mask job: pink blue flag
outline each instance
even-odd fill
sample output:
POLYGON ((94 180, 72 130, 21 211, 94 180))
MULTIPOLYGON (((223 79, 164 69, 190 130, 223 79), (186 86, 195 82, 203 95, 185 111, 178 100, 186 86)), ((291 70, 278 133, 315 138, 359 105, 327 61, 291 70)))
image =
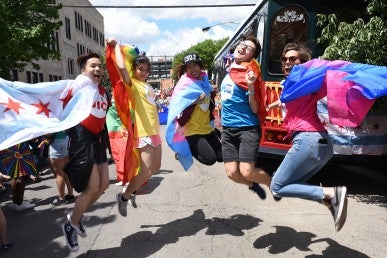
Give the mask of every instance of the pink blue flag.
POLYGON ((184 128, 180 127, 177 121, 183 111, 195 102, 203 92, 207 95, 210 95, 212 87, 208 80, 208 76, 204 73, 202 73, 203 80, 197 80, 189 77, 185 74, 180 78, 174 89, 172 97, 169 106, 167 123, 166 134, 166 141, 170 147, 177 155, 177 157, 185 170, 188 170, 193 163, 193 158, 188 143, 185 138, 184 133, 184 128))
POLYGON ((340 60, 332 61, 317 59, 313 59, 303 64, 293 67, 292 71, 286 79, 284 88, 281 95, 281 101, 285 103, 295 99, 318 91, 326 86, 327 94, 327 103, 330 122, 341 126, 350 126, 355 127, 359 125, 366 115, 372 106, 376 98, 387 95, 387 66, 379 66, 357 63, 352 63, 340 60))

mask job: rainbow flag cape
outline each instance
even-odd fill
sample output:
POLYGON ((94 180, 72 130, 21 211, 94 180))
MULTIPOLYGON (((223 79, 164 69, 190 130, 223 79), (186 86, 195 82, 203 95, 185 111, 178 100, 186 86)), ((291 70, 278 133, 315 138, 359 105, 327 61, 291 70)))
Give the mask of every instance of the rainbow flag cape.
POLYGON ((65 130, 78 124, 86 118, 90 113, 94 101, 97 100, 98 94, 97 86, 93 84, 89 78, 83 75, 79 75, 75 80, 64 80, 53 82, 45 82, 33 84, 15 81, 15 82, 8 81, 0 78, 0 150, 6 149, 17 144, 46 134, 65 130))
POLYGON ((187 171, 193 163, 193 158, 190 150, 189 145, 184 136, 184 128, 180 127, 177 121, 183 111, 199 98, 199 97, 203 92, 207 95, 211 95, 212 87, 208 80, 208 77, 206 73, 202 72, 202 76, 203 80, 197 80, 189 77, 185 74, 180 78, 174 89, 169 106, 166 130, 166 141, 171 149, 176 153, 179 161, 185 170, 187 171))
POLYGON ((125 176, 125 156, 124 156, 126 149, 128 137, 128 133, 126 127, 122 123, 118 115, 115 103, 113 97, 113 101, 111 107, 109 107, 106 117, 106 123, 109 136, 110 145, 113 157, 115 162, 117 181, 121 182, 125 184, 128 179, 125 176))
POLYGON ((327 94, 327 104, 330 122, 340 126, 347 126, 356 127, 360 124, 372 106, 376 98, 387 95, 387 66, 379 66, 357 63, 352 63, 340 60, 332 61, 317 59, 313 59, 303 64, 295 66, 287 78, 280 98, 282 102, 289 102, 299 97, 314 93, 320 90, 326 90, 327 94))
MULTIPOLYGON (((115 106, 117 114, 120 119, 123 126, 127 132, 127 139, 124 151, 120 152, 120 159, 122 159, 124 164, 122 183, 130 182, 133 178, 140 170, 140 159, 138 150, 134 146, 134 141, 135 133, 133 128, 133 124, 131 116, 131 109, 135 109, 135 104, 134 97, 131 93, 130 87, 123 82, 121 78, 120 72, 116 64, 116 60, 114 48, 109 46, 106 49, 106 63, 110 81, 113 89, 113 94, 115 102, 115 106)), ((131 46, 121 46, 121 51, 125 61, 125 65, 131 77, 133 77, 133 61, 138 56, 139 52, 138 48, 131 46)), ((134 79, 131 83, 137 83, 134 79)), ((131 86, 135 88, 135 85, 131 86)))

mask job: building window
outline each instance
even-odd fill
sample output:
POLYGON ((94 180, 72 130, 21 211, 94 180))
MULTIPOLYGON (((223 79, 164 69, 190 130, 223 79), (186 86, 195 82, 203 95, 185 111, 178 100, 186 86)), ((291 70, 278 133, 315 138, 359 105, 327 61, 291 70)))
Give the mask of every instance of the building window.
POLYGON ((53 41, 50 47, 51 50, 54 50, 59 52, 59 32, 57 31, 53 31, 51 34, 51 36, 53 40, 53 41))
POLYGON ((32 83, 38 83, 38 73, 36 72, 32 72, 32 83))
POLYGON ((98 43, 99 43, 99 35, 97 34, 99 34, 98 30, 94 27, 93 28, 93 40, 98 43))
POLYGON ((99 32, 99 43, 101 46, 105 46, 105 38, 103 33, 99 32))
POLYGON ((43 73, 39 73, 39 82, 44 82, 44 78, 43 73))
POLYGON ((66 38, 70 40, 71 40, 71 28, 70 19, 67 17, 65 17, 65 28, 66 38))
POLYGON ((85 22, 85 34, 90 38, 92 38, 92 30, 91 25, 86 19, 85 22))
POLYGON ((77 12, 76 11, 74 12, 75 16, 75 28, 81 31, 82 33, 83 31, 83 19, 81 15, 77 12))
POLYGON ((74 72, 74 60, 70 58, 69 57, 67 64, 68 62, 68 74, 72 74, 73 76, 74 72))
POLYGON ((82 45, 78 43, 77 44, 77 50, 78 56, 85 54, 85 47, 82 45))
POLYGON ((19 79, 18 75, 18 71, 16 69, 12 69, 12 80, 14 81, 18 81, 19 80, 18 77, 19 79))
POLYGON ((27 83, 31 83, 32 82, 31 77, 31 72, 30 71, 26 71, 27 83))

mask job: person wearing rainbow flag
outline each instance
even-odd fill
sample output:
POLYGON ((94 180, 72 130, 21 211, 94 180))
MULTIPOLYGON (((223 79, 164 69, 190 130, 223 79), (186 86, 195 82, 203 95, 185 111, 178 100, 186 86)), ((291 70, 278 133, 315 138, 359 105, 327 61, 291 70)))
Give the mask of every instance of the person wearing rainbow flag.
POLYGON ((248 37, 240 42, 234 51, 234 60, 227 69, 227 73, 221 84, 221 96, 222 106, 221 121, 223 128, 221 136, 223 158, 227 176, 234 182, 246 185, 262 199, 266 199, 266 192, 258 183, 267 185, 269 188, 271 181, 271 176, 264 170, 255 166, 258 153, 259 145, 261 134, 261 123, 265 119, 266 114, 260 67, 256 60, 261 50, 260 42, 254 37, 248 37))
MULTIPOLYGON (((134 149, 139 155, 139 164, 137 173, 129 179, 129 184, 123 193, 117 193, 116 198, 118 206, 118 212, 123 216, 127 216, 127 206, 129 201, 132 207, 136 208, 135 194, 161 166, 161 156, 162 154, 159 119, 155 101, 155 93, 152 87, 146 80, 149 74, 151 64, 149 59, 144 55, 139 55, 134 58, 132 66, 129 69, 126 65, 127 59, 120 46, 114 38, 106 38, 108 48, 114 48, 114 60, 120 79, 113 81, 113 93, 118 105, 119 100, 114 87, 118 87, 119 83, 123 83, 127 94, 131 100, 129 104, 131 108, 130 112, 133 112, 133 123, 130 123, 128 131, 133 131, 131 137, 134 138, 134 149)), ((113 77, 112 70, 108 67, 109 74, 111 81, 113 77)), ((111 60, 110 53, 107 57, 108 66, 111 60)))

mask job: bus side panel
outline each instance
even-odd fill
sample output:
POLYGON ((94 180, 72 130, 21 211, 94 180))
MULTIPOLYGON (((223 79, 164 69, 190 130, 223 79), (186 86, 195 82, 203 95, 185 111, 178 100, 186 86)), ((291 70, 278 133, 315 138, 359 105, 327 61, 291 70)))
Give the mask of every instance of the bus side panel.
MULTIPOLYGON (((282 127, 283 119, 283 114, 281 108, 274 108, 269 111, 267 115, 266 120, 262 126, 262 135, 260 145, 260 152, 267 152, 278 155, 279 154, 283 155, 289 149, 291 145, 288 137, 286 138, 287 133, 286 129, 282 127)), ((279 82, 263 82, 264 86, 266 90, 266 104, 272 103, 278 100, 282 91, 282 87, 279 82)))

